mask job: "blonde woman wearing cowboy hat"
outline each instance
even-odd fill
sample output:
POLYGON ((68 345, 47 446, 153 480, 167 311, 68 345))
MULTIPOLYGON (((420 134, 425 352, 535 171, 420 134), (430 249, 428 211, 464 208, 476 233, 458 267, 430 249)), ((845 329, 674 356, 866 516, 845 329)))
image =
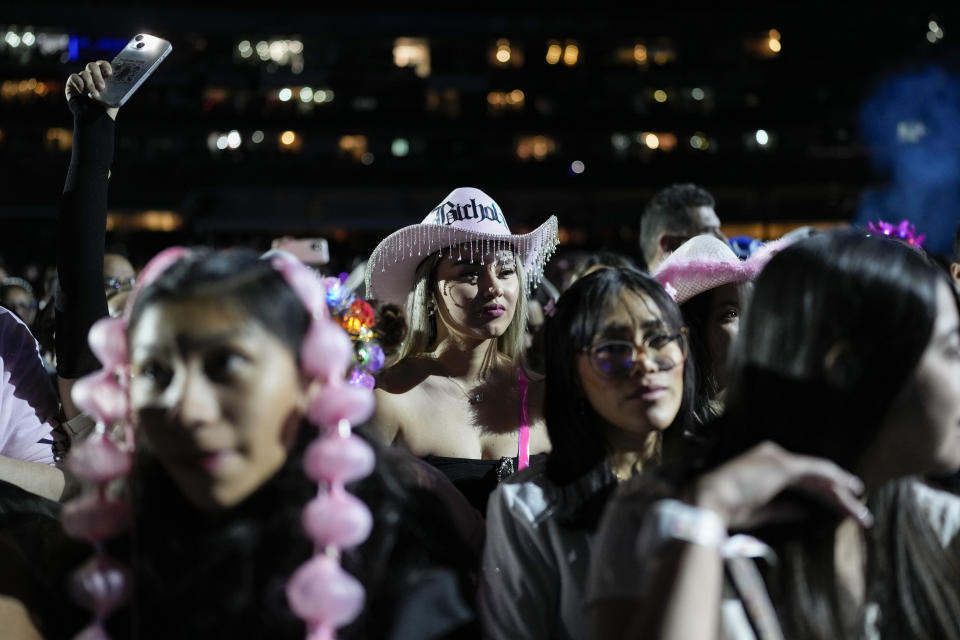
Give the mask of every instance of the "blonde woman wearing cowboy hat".
POLYGON ((376 386, 377 409, 372 422, 387 442, 401 445, 441 470, 483 514, 487 498, 500 479, 529 464, 532 457, 550 450, 543 418, 541 381, 529 378, 523 364, 527 295, 541 280, 544 265, 557 245, 557 220, 553 216, 529 234, 512 234, 497 202, 475 187, 456 188, 419 223, 400 229, 383 240, 371 254, 366 273, 367 295, 378 300, 405 305, 409 330, 392 365, 383 371, 376 386))

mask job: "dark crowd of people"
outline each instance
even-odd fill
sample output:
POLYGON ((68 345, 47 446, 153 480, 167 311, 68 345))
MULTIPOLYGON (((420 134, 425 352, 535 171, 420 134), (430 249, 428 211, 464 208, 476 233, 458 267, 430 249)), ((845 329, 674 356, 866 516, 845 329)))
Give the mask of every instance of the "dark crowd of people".
POLYGON ((225 638, 558 639, 960 639, 960 228, 952 258, 928 255, 907 225, 828 231, 804 228, 767 244, 731 242, 723 233, 711 193, 680 181, 655 195, 639 216, 638 255, 558 251, 558 219, 550 217, 528 234, 511 232, 507 211, 478 187, 456 187, 438 204, 423 202, 424 219, 388 234, 349 278, 324 276, 283 249, 169 248, 141 267, 106 249, 107 196, 117 112, 93 100, 113 70, 101 60, 70 76, 65 95, 74 119, 72 155, 60 204, 55 271, 5 274, 0 293, 0 632, 3 638, 225 638))

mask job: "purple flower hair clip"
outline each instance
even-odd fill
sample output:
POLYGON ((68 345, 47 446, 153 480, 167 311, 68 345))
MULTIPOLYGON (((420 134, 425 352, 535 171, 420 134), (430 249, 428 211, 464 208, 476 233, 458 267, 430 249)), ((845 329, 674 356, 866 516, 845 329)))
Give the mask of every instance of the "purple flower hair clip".
POLYGON ((914 225, 905 220, 896 225, 881 220, 868 222, 869 235, 876 235, 888 237, 900 240, 910 246, 918 249, 922 248, 923 243, 925 239, 925 234, 917 234, 914 225))

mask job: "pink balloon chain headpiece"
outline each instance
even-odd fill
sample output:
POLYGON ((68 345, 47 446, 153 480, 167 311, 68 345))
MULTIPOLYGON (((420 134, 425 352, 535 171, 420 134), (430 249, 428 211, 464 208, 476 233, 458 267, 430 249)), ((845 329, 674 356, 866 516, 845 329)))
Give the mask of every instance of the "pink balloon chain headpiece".
POLYGON ((365 595, 362 585, 340 566, 341 551, 360 545, 369 535, 374 521, 368 507, 345 489, 345 485, 367 476, 373 471, 375 460, 371 447, 352 433, 352 426, 368 419, 374 408, 373 390, 361 383, 348 384, 347 376, 355 367, 355 349, 350 337, 332 318, 328 298, 332 283, 322 281, 296 259, 275 255, 271 263, 298 295, 311 316, 311 323, 302 347, 301 358, 304 371, 321 385, 308 406, 308 417, 322 432, 306 450, 303 465, 308 476, 318 482, 318 494, 303 510, 303 528, 315 545, 315 555, 297 570, 287 583, 287 598, 291 609, 308 624, 308 640, 330 640, 336 637, 336 630, 350 623, 362 612, 365 595))
POLYGON ((76 640, 107 640, 108 636, 103 626, 105 619, 129 597, 133 580, 128 568, 105 552, 103 542, 129 528, 131 521, 131 509, 126 499, 116 497, 128 494, 124 484, 131 471, 134 441, 130 425, 128 400, 129 366, 126 332, 132 301, 142 287, 151 282, 168 267, 187 254, 185 249, 173 248, 160 253, 143 270, 123 317, 101 319, 92 326, 88 338, 92 351, 103 365, 102 369, 80 379, 73 386, 71 396, 77 406, 97 421, 94 433, 71 451, 67 459, 68 469, 84 481, 84 488, 80 495, 65 504, 60 518, 68 535, 92 543, 95 555, 71 575, 70 591, 75 600, 93 613, 93 621, 76 636, 76 640))
MULTIPOLYGON (((364 503, 347 492, 344 485, 371 474, 375 464, 374 453, 367 443, 352 434, 352 425, 365 421, 373 411, 373 392, 362 378, 347 382, 347 373, 375 370, 357 353, 372 340, 372 334, 365 331, 357 348, 346 331, 331 319, 331 311, 340 322, 346 317, 338 293, 328 299, 327 284, 296 259, 276 256, 270 262, 297 295, 312 318, 300 352, 303 372, 320 387, 308 406, 308 418, 322 429, 321 436, 305 452, 304 467, 308 475, 319 483, 318 494, 303 510, 304 531, 315 542, 315 556, 294 573, 286 588, 291 609, 307 622, 309 640, 335 639, 336 629, 350 623, 362 610, 365 595, 361 584, 340 567, 340 553, 365 541, 372 527, 372 515, 364 503)), ((144 267, 121 318, 104 318, 93 325, 88 341, 104 368, 77 381, 71 395, 77 406, 98 420, 94 435, 73 450, 68 459, 69 470, 88 482, 83 493, 64 507, 62 518, 67 534, 92 542, 96 554, 73 575, 72 590, 76 600, 94 613, 93 622, 79 633, 75 640, 109 640, 103 627, 104 619, 127 599, 133 583, 129 569, 104 553, 103 542, 126 529, 132 520, 128 502, 113 497, 112 486, 122 483, 131 471, 134 442, 128 406, 129 361, 126 347, 128 319, 141 289, 155 281, 168 267, 189 254, 185 248, 173 247, 158 254, 144 267)), ((366 310, 357 306, 365 323, 366 310)))

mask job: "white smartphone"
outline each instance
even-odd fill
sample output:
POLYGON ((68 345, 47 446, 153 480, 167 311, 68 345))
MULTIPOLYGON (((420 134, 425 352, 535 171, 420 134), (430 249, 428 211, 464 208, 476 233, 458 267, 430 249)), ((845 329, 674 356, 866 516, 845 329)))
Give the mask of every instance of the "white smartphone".
POLYGON ((105 80, 105 87, 95 100, 108 107, 122 107, 134 93, 169 54, 172 50, 171 42, 146 34, 137 34, 111 62, 113 74, 105 80))

